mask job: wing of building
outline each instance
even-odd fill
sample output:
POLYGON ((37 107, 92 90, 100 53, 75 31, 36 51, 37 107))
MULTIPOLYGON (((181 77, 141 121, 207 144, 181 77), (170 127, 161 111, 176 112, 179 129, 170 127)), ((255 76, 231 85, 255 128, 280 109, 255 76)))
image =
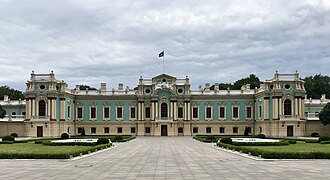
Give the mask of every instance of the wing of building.
POLYGON ((251 89, 249 84, 242 86, 241 90, 219 90, 217 83, 211 91, 209 82, 195 90, 191 89, 190 81, 188 77, 180 79, 166 74, 162 74, 148 79, 140 77, 138 85, 134 90, 119 84, 118 88, 108 89, 105 83, 101 83, 99 90, 80 90, 80 86, 70 90, 65 82, 56 79, 54 73, 46 74, 36 74, 32 72, 30 79, 26 83, 25 100, 12 101, 6 96, 0 103, 7 112, 6 118, 0 120, 0 136, 16 133, 20 136, 39 137, 58 137, 64 132, 74 135, 79 135, 83 127, 87 135, 120 135, 155 136, 188 136, 200 134, 227 135, 243 135, 245 131, 251 134, 262 134, 275 137, 298 136, 310 136, 313 132, 322 135, 330 135, 330 126, 324 126, 318 118, 318 114, 329 101, 324 95, 319 99, 306 99, 306 93, 303 82, 297 72, 293 74, 282 74, 276 73, 271 80, 266 80, 259 89, 251 89))

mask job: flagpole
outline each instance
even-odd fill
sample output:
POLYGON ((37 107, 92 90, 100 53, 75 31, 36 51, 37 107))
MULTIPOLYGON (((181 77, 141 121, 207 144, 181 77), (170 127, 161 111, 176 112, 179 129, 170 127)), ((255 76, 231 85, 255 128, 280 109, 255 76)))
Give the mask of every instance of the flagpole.
MULTIPOLYGON (((163 56, 163 74, 164 74, 164 56, 165 56, 165 52, 163 56)), ((164 51, 163 51, 164 52, 164 51)))

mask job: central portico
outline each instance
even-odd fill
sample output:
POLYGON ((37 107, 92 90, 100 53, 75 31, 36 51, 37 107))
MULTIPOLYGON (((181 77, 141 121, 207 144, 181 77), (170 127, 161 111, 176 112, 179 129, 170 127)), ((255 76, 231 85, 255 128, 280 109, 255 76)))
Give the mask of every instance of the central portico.
MULTIPOLYGON (((190 85, 188 77, 184 79, 178 79, 174 77, 170 76, 166 74, 162 74, 151 79, 144 79, 140 76, 137 94, 138 102, 138 109, 145 112, 140 112, 138 119, 144 123, 139 123, 138 130, 138 135, 165 136, 184 135, 183 129, 185 125, 184 121, 190 121, 189 111, 190 107, 190 85), (145 132, 140 130, 144 130, 145 128, 145 132), (177 130, 180 129, 180 132, 177 130)), ((187 127, 187 134, 191 135, 190 127, 187 127)), ((186 124, 189 126, 189 123, 186 124)))

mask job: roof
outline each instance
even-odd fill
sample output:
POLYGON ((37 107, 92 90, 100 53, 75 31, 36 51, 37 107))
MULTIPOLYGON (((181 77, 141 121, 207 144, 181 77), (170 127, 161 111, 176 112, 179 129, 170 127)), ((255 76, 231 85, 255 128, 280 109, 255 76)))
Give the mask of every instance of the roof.
POLYGON ((1 100, 0 103, 0 105, 5 106, 12 106, 25 105, 26 103, 26 101, 24 100, 15 100, 5 101, 1 100))

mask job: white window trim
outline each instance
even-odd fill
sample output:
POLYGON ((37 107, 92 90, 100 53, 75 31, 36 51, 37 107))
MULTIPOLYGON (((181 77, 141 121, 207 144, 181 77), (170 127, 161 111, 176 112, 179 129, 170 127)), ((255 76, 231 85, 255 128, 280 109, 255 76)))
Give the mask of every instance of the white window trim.
POLYGON ((219 105, 218 112, 219 120, 224 121, 226 120, 226 106, 225 105, 221 105, 220 107, 219 105), (221 107, 224 108, 224 117, 220 117, 220 109, 221 107))
POLYGON ((116 106, 116 120, 119 121, 123 121, 124 116, 123 111, 124 113, 124 107, 122 106, 116 106), (121 108, 122 110, 122 114, 121 112, 122 116, 121 118, 118 118, 118 114, 117 111, 118 113, 118 108, 121 108))
POLYGON ((183 105, 179 105, 177 108, 177 120, 184 120, 184 115, 185 113, 184 110, 185 112, 184 107, 183 105), (179 118, 179 108, 182 108, 182 116, 183 114, 182 118, 179 118))
POLYGON ((68 110, 67 115, 67 119, 70 120, 71 120, 71 116, 72 118, 71 113, 72 109, 70 105, 67 106, 67 112, 68 110), (70 112, 69 110, 70 108, 70 112))
POLYGON ((76 119, 80 121, 83 120, 84 116, 84 112, 83 114, 84 110, 83 106, 78 106, 76 109, 76 119), (82 110, 82 117, 80 118, 78 118, 78 109, 81 108, 82 110))
POLYGON ((144 119, 147 120, 151 120, 152 114, 152 108, 149 106, 145 106, 144 108, 144 112, 143 116, 144 114, 144 119), (150 110, 150 116, 148 119, 146 116, 146 109, 149 108, 150 110))
POLYGON ((105 121, 109 121, 111 116, 111 107, 107 105, 105 107, 104 105, 102 109, 103 119, 105 121), (109 117, 107 118, 105 118, 105 108, 109 108, 109 117))
POLYGON ((205 106, 205 120, 208 121, 212 121, 213 119, 213 106, 209 105, 205 106), (211 108, 211 117, 209 118, 207 118, 207 108, 211 108))
POLYGON ((219 127, 219 132, 220 134, 225 134, 226 132, 226 128, 225 127, 219 127), (222 128, 224 129, 224 132, 222 133, 220 130, 222 128))
POLYGON ((137 107, 135 106, 130 106, 129 109, 129 119, 130 121, 134 121, 137 120, 137 107), (135 108, 135 118, 131 118, 131 108, 135 108))
POLYGON ((89 111, 89 117, 91 121, 96 121, 97 119, 97 107, 93 105, 94 106, 90 106, 89 111), (95 118, 93 118, 91 117, 92 113, 91 114, 92 110, 91 112, 92 108, 95 108, 95 118))
POLYGON ((199 107, 197 106, 193 106, 192 109, 192 120, 197 121, 199 120, 199 107), (193 110, 195 108, 197 108, 197 118, 194 118, 193 113, 194 113, 193 110))
POLYGON ((248 120, 253 120, 253 116, 254 112, 253 114, 254 110, 253 107, 249 105, 250 106, 246 106, 245 108, 246 118, 248 120), (251 116, 249 119, 247 116, 247 108, 250 107, 251 109, 251 116))
POLYGON ((232 109, 232 119, 233 121, 237 121, 240 120, 240 107, 237 105, 233 105, 231 111, 232 109), (238 111, 238 115, 237 118, 234 118, 234 107, 237 107, 238 111))

